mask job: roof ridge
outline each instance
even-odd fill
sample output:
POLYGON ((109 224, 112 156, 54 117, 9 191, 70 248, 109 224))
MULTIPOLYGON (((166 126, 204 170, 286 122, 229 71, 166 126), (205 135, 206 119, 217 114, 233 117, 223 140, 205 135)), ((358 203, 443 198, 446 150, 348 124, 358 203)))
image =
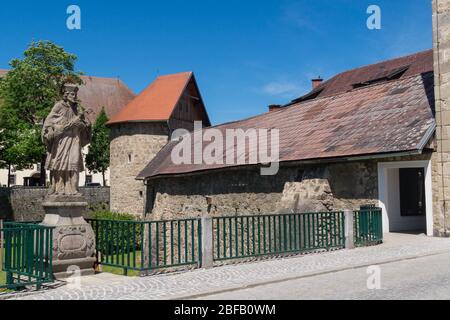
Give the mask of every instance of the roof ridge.
POLYGON ((374 66, 379 64, 383 64, 389 62, 405 59, 406 58, 415 56, 427 53, 431 51, 432 51, 432 49, 429 49, 425 50, 403 56, 383 60, 373 63, 362 66, 356 67, 336 74, 336 75, 329 79, 330 80, 340 75, 356 71, 357 70, 363 69, 374 66))
POLYGON ((180 72, 168 74, 157 76, 155 80, 159 78, 172 77, 170 76, 185 75, 189 74, 192 75, 193 73, 193 71, 187 71, 185 72, 180 72))
POLYGON ((165 121, 169 119, 187 87, 193 77, 194 73, 191 71, 187 72, 182 72, 171 74, 158 76, 139 93, 110 120, 107 124, 115 124, 127 122, 165 121))
MULTIPOLYGON (((259 117, 267 116, 271 114, 284 112, 286 110, 293 107, 299 107, 300 105, 304 105, 315 102, 316 103, 322 100, 339 97, 346 94, 359 90, 363 90, 376 87, 376 86, 385 85, 388 83, 394 83, 408 80, 408 79, 421 76, 422 74, 414 74, 403 78, 392 80, 385 82, 376 83, 369 85, 363 87, 355 88, 349 91, 341 92, 331 95, 317 98, 312 100, 302 101, 293 104, 289 104, 275 111, 267 112, 242 119, 228 122, 209 127, 207 128, 217 128, 221 126, 232 124, 249 120, 259 117)), ((432 73, 434 71, 424 72, 423 74, 432 73)))

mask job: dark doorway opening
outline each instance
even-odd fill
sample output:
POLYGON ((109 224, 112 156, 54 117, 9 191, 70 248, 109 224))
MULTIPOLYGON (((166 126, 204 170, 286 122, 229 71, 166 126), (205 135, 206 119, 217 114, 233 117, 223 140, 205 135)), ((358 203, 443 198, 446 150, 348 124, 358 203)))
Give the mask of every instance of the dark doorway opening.
POLYGON ((400 168, 399 171, 400 203, 400 210, 401 216, 405 217, 412 216, 426 216, 425 189, 425 175, 424 168, 400 168))

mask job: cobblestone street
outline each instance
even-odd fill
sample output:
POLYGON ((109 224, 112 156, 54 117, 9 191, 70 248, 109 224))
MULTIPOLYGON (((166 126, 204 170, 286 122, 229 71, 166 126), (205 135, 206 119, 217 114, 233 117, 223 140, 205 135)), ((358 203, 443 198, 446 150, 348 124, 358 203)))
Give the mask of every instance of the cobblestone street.
MULTIPOLYGON (((391 265, 395 261, 401 261, 402 267, 407 268, 414 258, 430 256, 450 259, 450 239, 436 238, 429 238, 422 235, 388 234, 384 244, 379 246, 294 257, 223 266, 207 270, 203 269, 174 274, 167 274, 138 278, 132 278, 110 275, 105 273, 84 278, 80 288, 73 289, 65 286, 28 295, 13 297, 17 299, 68 299, 72 300, 87 299, 99 300, 110 299, 192 299, 197 298, 252 299, 287 299, 273 293, 258 295, 260 288, 265 292, 272 287, 295 290, 295 295, 289 297, 294 299, 313 298, 380 298, 389 297, 389 291, 362 292, 361 282, 365 286, 365 268, 356 270, 351 269, 377 264, 391 265), (329 285, 324 287, 323 295, 306 295, 314 285, 314 279, 329 285), (349 286, 358 288, 354 294, 342 294, 349 286), (349 274, 356 274, 360 282, 350 281, 349 274), (330 283, 339 287, 343 286, 339 292, 330 287, 330 283)), ((422 280, 426 280, 426 274, 421 272, 422 280)))

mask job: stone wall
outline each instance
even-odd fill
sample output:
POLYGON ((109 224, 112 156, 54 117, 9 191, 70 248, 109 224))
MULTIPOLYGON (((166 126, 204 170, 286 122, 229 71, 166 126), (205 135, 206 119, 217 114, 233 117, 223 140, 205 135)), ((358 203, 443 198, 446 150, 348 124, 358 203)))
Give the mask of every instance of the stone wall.
MULTIPOLYGON (((15 187, 11 188, 0 188, 0 219, 9 219, 19 221, 39 221, 43 219, 45 215, 44 211, 42 207, 42 203, 47 192, 47 189, 42 187, 15 187)), ((81 187, 80 190, 85 197, 91 209, 100 208, 109 209, 110 197, 109 195, 110 191, 110 187, 81 187)))
POLYGON ((307 165, 291 167, 282 167, 276 176, 261 176, 259 169, 231 170, 181 177, 173 177, 169 179, 158 179, 150 181, 147 190, 147 198, 150 203, 147 218, 153 220, 189 217, 257 214, 322 211, 344 209, 356 209, 365 204, 378 204, 377 161, 365 161, 315 165, 307 165))
POLYGON ((137 181, 135 178, 140 172, 154 157, 168 141, 168 136, 167 125, 164 123, 147 122, 149 123, 133 123, 116 124, 111 126, 110 163, 111 199, 111 210, 118 212, 124 212, 138 215, 142 215, 144 210, 144 196, 145 188, 142 181, 137 181))
POLYGON ((433 0, 433 39, 434 61, 435 89, 435 109, 437 129, 436 131, 437 153, 432 157, 433 183, 433 201, 434 223, 434 234, 440 236, 450 236, 450 223, 448 215, 450 208, 450 80, 450 0, 433 0))

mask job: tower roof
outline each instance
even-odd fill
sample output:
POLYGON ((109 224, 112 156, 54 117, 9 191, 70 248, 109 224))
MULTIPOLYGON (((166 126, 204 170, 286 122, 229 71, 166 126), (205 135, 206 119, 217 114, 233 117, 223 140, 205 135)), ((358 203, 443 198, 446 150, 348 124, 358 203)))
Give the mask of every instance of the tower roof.
POLYGON ((161 121, 165 121, 169 119, 173 111, 189 82, 193 76, 193 72, 184 72, 182 73, 173 74, 158 77, 140 94, 135 98, 111 119, 107 124, 111 124, 127 122, 140 122, 161 121))

